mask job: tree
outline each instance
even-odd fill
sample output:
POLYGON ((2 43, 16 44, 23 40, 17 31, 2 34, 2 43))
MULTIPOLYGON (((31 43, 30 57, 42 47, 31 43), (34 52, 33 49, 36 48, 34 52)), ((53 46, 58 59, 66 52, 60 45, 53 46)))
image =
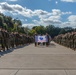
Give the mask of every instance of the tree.
POLYGON ((60 29, 62 30, 58 33, 60 34, 63 34, 74 31, 75 30, 71 27, 65 27, 60 29))
POLYGON ((66 32, 64 28, 63 27, 59 33, 60 34, 65 34, 66 32))
POLYGON ((0 15, 0 26, 4 27, 3 26, 3 22, 4 22, 3 16, 0 15))
POLYGON ((28 27, 24 27, 25 34, 29 34, 30 29, 28 27))
POLYGON ((32 36, 33 35, 37 32, 33 29, 31 30, 30 30, 28 34, 32 36))
POLYGON ((8 29, 8 27, 6 23, 3 23, 4 28, 7 29, 8 29))
POLYGON ((35 26, 35 31, 39 34, 45 34, 45 27, 43 26, 37 26, 36 28, 35 26))
POLYGON ((16 19, 13 20, 15 24, 16 23, 18 26, 22 26, 22 22, 20 20, 16 19))

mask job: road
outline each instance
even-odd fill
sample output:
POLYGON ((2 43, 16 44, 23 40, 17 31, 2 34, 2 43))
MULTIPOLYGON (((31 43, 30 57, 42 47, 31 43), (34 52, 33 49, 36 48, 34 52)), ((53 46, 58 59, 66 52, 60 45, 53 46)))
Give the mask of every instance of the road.
POLYGON ((12 49, 8 51, 1 53, 0 54, 1 55, 0 60, 0 75, 76 75, 76 51, 74 51, 69 48, 67 48, 63 46, 57 44, 53 42, 51 42, 51 45, 49 47, 43 46, 40 45, 40 46, 35 47, 34 44, 32 44, 25 46, 15 49, 12 49))

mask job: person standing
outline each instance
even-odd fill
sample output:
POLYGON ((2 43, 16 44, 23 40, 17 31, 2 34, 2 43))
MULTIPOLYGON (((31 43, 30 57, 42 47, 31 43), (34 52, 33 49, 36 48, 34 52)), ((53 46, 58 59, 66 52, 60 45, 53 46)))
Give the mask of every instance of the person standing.
POLYGON ((34 37, 34 41, 36 47, 37 45, 37 33, 35 33, 34 37))
POLYGON ((3 51, 4 49, 4 41, 3 36, 2 27, 0 25, 0 40, 1 48, 0 53, 2 49, 3 51))
POLYGON ((10 45, 9 42, 9 34, 5 28, 4 30, 4 43, 7 50, 8 50, 10 46, 8 45, 10 45))
POLYGON ((47 41, 46 42, 46 46, 49 46, 49 41, 50 43, 49 38, 49 37, 48 33, 46 33, 46 37, 47 41))
POLYGON ((10 44, 13 49, 15 44, 15 39, 14 32, 11 32, 10 35, 10 44))

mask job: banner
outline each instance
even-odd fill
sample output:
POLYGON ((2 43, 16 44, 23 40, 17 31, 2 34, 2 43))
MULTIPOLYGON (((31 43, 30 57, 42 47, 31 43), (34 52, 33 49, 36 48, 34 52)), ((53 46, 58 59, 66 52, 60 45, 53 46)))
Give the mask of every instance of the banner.
POLYGON ((35 36, 35 42, 47 42, 47 37, 45 36, 35 36))

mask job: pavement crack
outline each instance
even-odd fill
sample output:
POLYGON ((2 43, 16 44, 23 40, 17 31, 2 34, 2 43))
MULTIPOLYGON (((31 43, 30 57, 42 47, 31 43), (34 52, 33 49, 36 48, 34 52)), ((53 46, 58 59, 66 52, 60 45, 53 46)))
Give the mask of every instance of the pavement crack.
POLYGON ((76 70, 76 68, 35 68, 31 67, 33 68, 0 68, 0 70, 19 70, 17 71, 22 70, 76 70))
POLYGON ((67 75, 68 75, 67 71, 65 70, 64 70, 66 74, 67 75))
POLYGON ((20 71, 18 69, 17 72, 13 75, 18 75, 16 74, 20 71))

